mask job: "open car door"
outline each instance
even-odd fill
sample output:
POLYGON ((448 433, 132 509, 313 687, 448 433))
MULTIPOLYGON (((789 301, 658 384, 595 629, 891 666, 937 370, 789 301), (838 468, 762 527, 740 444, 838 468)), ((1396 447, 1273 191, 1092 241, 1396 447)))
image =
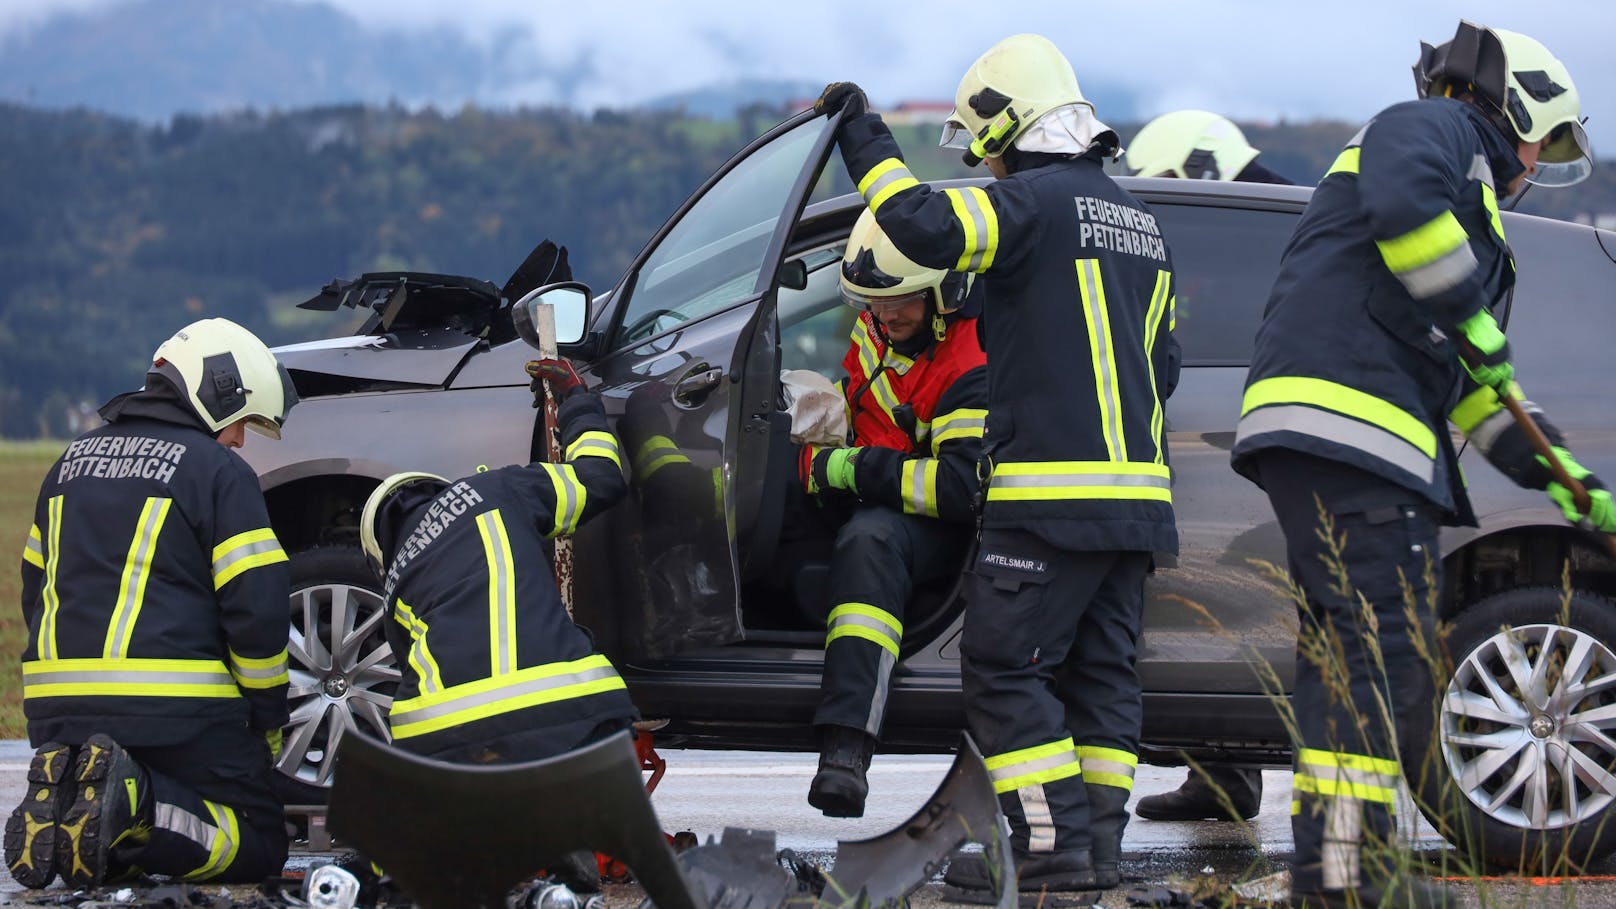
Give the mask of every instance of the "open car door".
POLYGON ((606 305, 592 318, 590 346, 601 352, 588 364, 622 443, 633 490, 629 499, 582 529, 578 545, 576 618, 594 630, 600 645, 615 658, 653 658, 742 639, 739 582, 746 545, 760 539, 771 547, 778 530, 760 481, 771 455, 777 462, 788 441, 775 408, 779 354, 773 307, 787 241, 832 147, 837 120, 806 111, 784 122, 743 149, 691 197, 643 250, 606 305))

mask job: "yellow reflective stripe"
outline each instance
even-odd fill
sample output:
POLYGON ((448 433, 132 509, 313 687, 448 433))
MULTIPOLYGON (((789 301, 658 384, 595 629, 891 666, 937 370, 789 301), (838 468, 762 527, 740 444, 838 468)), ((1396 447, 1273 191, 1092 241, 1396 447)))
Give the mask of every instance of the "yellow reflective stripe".
POLYGON ((1170 469, 1165 465, 1146 462, 1101 461, 1095 462, 1063 462, 1008 462, 995 464, 987 497, 988 501, 1028 501, 1082 499, 1137 499, 1171 502, 1170 469))
POLYGON ((251 569, 289 560, 279 544, 272 529, 266 527, 234 535, 214 547, 212 554, 212 569, 215 591, 220 589, 241 574, 251 569))
POLYGON ((1083 745, 1076 748, 1085 783, 1090 784, 1108 785, 1130 791, 1132 790, 1138 759, 1134 753, 1108 747, 1083 745))
POLYGON ((28 538, 24 545, 23 560, 39 569, 43 569, 45 564, 43 546, 39 529, 36 524, 31 524, 28 538))
POLYGON ((225 664, 218 660, 73 658, 26 661, 22 668, 25 699, 64 696, 99 696, 233 698, 242 695, 225 664))
POLYGON ((1324 379, 1308 377, 1273 377, 1253 383, 1246 391, 1242 403, 1242 416, 1260 407, 1276 404, 1298 403, 1333 411, 1363 421, 1393 434, 1415 447, 1429 458, 1436 458, 1437 443, 1435 434, 1423 421, 1393 404, 1360 390, 1324 379))
POLYGON ((1153 411, 1151 423, 1151 436, 1156 449, 1155 462, 1165 463, 1163 439, 1164 412, 1157 384, 1153 356, 1158 328, 1168 302, 1171 273, 1165 270, 1158 270, 1157 282, 1146 314, 1144 348, 1153 401, 1153 411))
POLYGON ((902 161, 896 158, 888 158, 878 163, 859 181, 858 191, 865 199, 872 212, 877 212, 882 203, 896 193, 920 184, 905 166, 902 161))
POLYGON ((148 497, 139 516, 120 579, 119 596, 110 619, 104 641, 103 656, 107 658, 127 657, 134 626, 138 619, 156 550, 156 545, 172 501, 165 497, 148 497))
POLYGON ((516 664, 516 592, 515 561, 500 510, 496 509, 477 516, 477 525, 483 546, 488 575, 488 623, 490 670, 491 675, 503 675, 514 671, 516 664))
POLYGON ((901 495, 904 513, 924 515, 932 517, 938 517, 936 488, 939 474, 939 464, 934 458, 916 458, 904 462, 901 478, 901 495))
POLYGON ((1108 456, 1113 460, 1124 460, 1127 455, 1119 388, 1115 368, 1116 358, 1113 345, 1103 281, 1098 259, 1077 259, 1076 265, 1087 330, 1100 422, 1108 456))
POLYGON ((968 187, 961 189, 947 189, 943 192, 950 202, 963 233, 963 247, 954 269, 958 271, 979 272, 986 271, 993 263, 999 238, 997 215, 986 192, 981 187, 968 187))
POLYGON ((688 457, 682 454, 668 437, 660 435, 649 437, 639 448, 634 457, 634 472, 642 482, 648 479, 664 467, 677 463, 691 463, 688 457))
POLYGON ((1377 786, 1341 779, 1320 778, 1298 773, 1293 776, 1293 788, 1299 792, 1310 793, 1328 797, 1343 797, 1390 805, 1396 804, 1396 788, 1377 786))
MULTIPOLYGON (((1503 407, 1494 389, 1488 386, 1481 386, 1464 397, 1449 414, 1450 421, 1465 434, 1469 434, 1487 418, 1500 411, 1503 407)), ((1524 393, 1518 383, 1510 382, 1511 395, 1518 400, 1524 400, 1524 393)))
POLYGON ((55 635, 55 625, 60 603, 56 582, 60 558, 60 539, 63 514, 63 495, 57 495, 50 499, 47 506, 47 530, 48 541, 44 583, 42 589, 43 608, 37 634, 36 653, 40 659, 54 659, 57 655, 55 635))
POLYGON ((410 635, 412 643, 406 661, 416 672, 418 690, 424 694, 440 692, 443 688, 441 672, 428 644, 428 624, 415 614, 412 609, 400 599, 395 599, 395 616, 410 635))
POLYGON ((891 371, 884 371, 871 383, 869 387, 880 409, 895 426, 897 425, 895 411, 902 403, 891 384, 891 371))
POLYGON ((1507 242, 1494 188, 1486 183, 1481 183, 1481 189, 1484 208, 1487 212, 1491 226, 1501 241, 1507 242))
POLYGON ((873 605, 861 603, 842 603, 833 608, 827 620, 827 648, 835 640, 845 637, 859 638, 877 644, 897 659, 902 639, 902 624, 894 615, 873 605))
POLYGON ((289 682, 289 663, 287 651, 283 648, 277 655, 261 658, 242 657, 232 649, 228 649, 229 668, 238 685, 244 688, 263 689, 272 688, 289 682))
POLYGON ((1298 816, 1301 812, 1301 800, 1293 798, 1290 804, 1290 813, 1293 817, 1298 816))
POLYGON ((858 363, 864 379, 872 376, 880 364, 881 356, 867 328, 865 315, 854 320, 849 339, 858 353, 858 363))
POLYGON ((1396 760, 1352 753, 1336 752, 1319 749, 1302 748, 1298 753, 1298 763, 1310 765, 1355 770, 1394 776, 1400 775, 1402 769, 1396 760))
POLYGON ((1325 178, 1339 172, 1343 173, 1358 174, 1360 170, 1361 147, 1353 146, 1345 149, 1339 154, 1325 174, 1325 178))
POLYGON ((555 495, 554 524, 547 538, 576 532, 585 505, 587 490, 578 479, 574 468, 569 465, 541 464, 552 481, 555 495))
POLYGON ((930 425, 931 445, 933 453, 939 453, 942 445, 952 440, 970 438, 982 438, 985 431, 987 410, 978 408, 959 408, 934 418, 930 425))
POLYGON ((412 737, 534 706, 583 697, 612 690, 626 690, 626 685, 604 655, 594 654, 579 660, 544 664, 523 669, 509 675, 482 679, 449 687, 443 691, 395 702, 389 716, 394 739, 412 737))
POLYGON ((580 434, 567 448, 564 456, 567 461, 586 456, 602 457, 610 460, 621 469, 622 463, 619 446, 615 437, 610 433, 602 431, 587 431, 580 434))
POLYGON ((1082 775, 1082 769, 1072 738, 988 757, 985 764, 994 782, 994 791, 1000 794, 1028 786, 1082 775))
POLYGON ((1392 272, 1406 272, 1432 263, 1450 254, 1468 242, 1468 235, 1452 211, 1444 211, 1424 224, 1404 234, 1388 239, 1375 241, 1385 262, 1392 272))
POLYGON ((237 856, 240 846, 240 832, 239 821, 234 809, 205 799, 204 804, 213 820, 210 836, 209 855, 201 866, 183 875, 184 879, 198 881, 213 878, 228 869, 237 856))

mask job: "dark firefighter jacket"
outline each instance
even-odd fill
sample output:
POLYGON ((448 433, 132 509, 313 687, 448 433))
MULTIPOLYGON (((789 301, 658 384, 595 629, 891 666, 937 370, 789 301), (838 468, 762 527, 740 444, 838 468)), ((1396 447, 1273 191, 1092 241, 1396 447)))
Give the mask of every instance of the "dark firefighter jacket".
POLYGON ((534 731, 580 742, 602 720, 635 716, 623 682, 605 656, 594 652, 590 636, 571 621, 557 591, 544 540, 567 534, 623 497, 626 491, 619 443, 608 430, 601 402, 596 395, 578 394, 562 402, 559 416, 567 463, 511 466, 465 477, 417 507, 402 521, 384 587, 394 622, 388 623, 388 637, 404 673, 389 716, 392 735, 400 746, 422 753, 534 731))
MULTIPOLYGON (((1260 483, 1253 455, 1271 447, 1287 448, 1343 462, 1371 472, 1448 510, 1449 521, 1474 522, 1445 422, 1451 420, 1504 472, 1521 485, 1542 489, 1550 478, 1492 389, 1477 387, 1460 364, 1455 325, 1502 300, 1514 282, 1514 265, 1505 241, 1495 193, 1523 171, 1513 144, 1468 104, 1443 98, 1401 103, 1385 110, 1353 138, 1321 181, 1289 242, 1256 339, 1233 456, 1234 469, 1260 483)), ((1557 445, 1561 436, 1539 413, 1538 420, 1557 445)))
POLYGON ((78 742, 99 731, 129 746, 163 746, 190 738, 211 723, 239 723, 263 732, 287 723, 289 574, 286 555, 274 535, 256 476, 244 460, 218 442, 152 380, 148 390, 114 400, 102 413, 114 421, 72 441, 44 479, 22 558, 22 606, 30 634, 23 656, 24 705, 31 739, 78 742))
MULTIPOLYGON (((944 340, 928 343, 909 357, 890 346, 873 316, 865 312, 854 323, 849 351, 842 362, 849 378, 841 385, 848 406, 853 445, 863 447, 855 462, 855 485, 861 500, 883 504, 906 513, 937 517, 954 522, 973 522, 978 488, 977 468, 987 412, 986 358, 978 338, 976 317, 948 317, 944 340)), ((929 323, 923 330, 931 338, 929 323)))
POLYGON ((984 323, 990 393, 985 452, 993 470, 983 512, 984 527, 1024 528, 1067 550, 1177 551, 1162 404, 1177 377, 1172 332, 1174 293, 1170 258, 1158 224, 1147 208, 1105 175, 1097 157, 1060 158, 982 187, 938 190, 917 181, 904 165, 897 145, 878 116, 864 115, 843 123, 838 142, 852 178, 889 238, 906 256, 923 265, 980 273, 986 285, 984 323))

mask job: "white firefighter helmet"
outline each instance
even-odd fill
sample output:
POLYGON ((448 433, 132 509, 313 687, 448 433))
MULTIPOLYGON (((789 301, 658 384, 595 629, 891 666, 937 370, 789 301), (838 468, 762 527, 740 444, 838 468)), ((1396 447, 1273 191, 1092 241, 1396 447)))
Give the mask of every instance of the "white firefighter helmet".
POLYGON ((918 265, 900 252, 881 228, 871 210, 866 208, 860 215, 850 235, 841 265, 841 291, 844 301, 855 309, 866 311, 905 304, 919 298, 930 299, 936 313, 951 313, 962 305, 972 283, 973 275, 918 265))
POLYGON ((1092 105, 1083 97, 1070 61, 1048 39, 1036 34, 1018 34, 999 41, 972 64, 958 85, 954 109, 945 123, 940 145, 967 149, 964 158, 969 165, 979 164, 984 158, 1001 156, 1022 131, 1049 112, 1071 105, 1081 104, 1092 114, 1092 105))
POLYGON ((440 491, 448 485, 447 479, 431 473, 414 471, 396 473, 387 477, 373 490, 363 506, 360 522, 361 548, 374 569, 380 574, 388 561, 383 556, 377 525, 385 505, 389 499, 409 486, 424 482, 435 484, 434 492, 440 491))
POLYGON ((1145 125, 1128 145, 1125 160, 1130 172, 1141 177, 1174 176, 1183 179, 1201 179, 1231 181, 1258 156, 1258 150, 1251 146, 1240 129, 1225 117, 1203 110, 1181 110, 1159 116, 1145 125))
POLYGON ((215 434, 243 418, 249 427, 271 439, 277 439, 288 412, 298 399, 289 375, 265 344, 246 328, 224 318, 212 318, 190 323, 161 344, 154 353, 152 371, 166 377, 185 397, 191 409, 215 434))
POLYGON ((1506 127, 1523 143, 1534 144, 1549 140, 1539 155, 1536 171, 1527 180, 1541 185, 1562 186, 1578 183, 1590 174, 1594 157, 1581 120, 1580 97, 1566 67, 1537 40, 1525 35, 1462 21, 1454 38, 1438 47, 1421 44, 1421 55, 1413 70, 1419 97, 1454 95, 1467 90, 1494 122, 1506 127))

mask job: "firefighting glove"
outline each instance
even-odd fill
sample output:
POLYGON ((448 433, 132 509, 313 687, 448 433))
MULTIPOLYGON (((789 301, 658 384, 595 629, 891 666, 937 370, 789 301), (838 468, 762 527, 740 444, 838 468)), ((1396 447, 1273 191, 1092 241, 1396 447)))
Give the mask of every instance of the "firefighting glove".
POLYGON ((281 753, 283 746, 283 730, 279 726, 263 733, 265 740, 273 759, 278 759, 281 753))
POLYGON ((857 494, 855 460, 863 448, 854 447, 822 450, 813 459, 813 480, 818 489, 832 488, 857 494))
MULTIPOLYGON (((1578 463, 1567 449, 1555 445, 1552 449, 1569 476, 1579 482, 1588 494, 1588 511, 1584 515, 1577 507, 1571 490, 1557 482, 1551 481, 1546 490, 1551 500, 1560 507, 1568 521, 1578 524, 1586 523, 1590 528, 1607 533, 1616 533, 1616 502, 1601 480, 1586 468, 1578 463)), ((1547 459, 1539 454, 1538 461, 1548 467, 1547 459)))
POLYGON ((867 96, 857 84, 850 82, 834 82, 827 85, 813 106, 816 113, 831 115, 839 111, 845 111, 844 121, 862 115, 868 111, 867 96))
POLYGON ((1464 339, 1464 354, 1461 361, 1473 379, 1480 385, 1502 391, 1507 389, 1514 376, 1509 343, 1489 310, 1483 309, 1457 326, 1464 339))
POLYGON ((542 407, 544 402, 544 384, 548 382, 558 402, 586 390, 583 382, 569 361, 559 358, 528 361, 524 369, 531 378, 530 386, 533 396, 533 407, 542 407))

